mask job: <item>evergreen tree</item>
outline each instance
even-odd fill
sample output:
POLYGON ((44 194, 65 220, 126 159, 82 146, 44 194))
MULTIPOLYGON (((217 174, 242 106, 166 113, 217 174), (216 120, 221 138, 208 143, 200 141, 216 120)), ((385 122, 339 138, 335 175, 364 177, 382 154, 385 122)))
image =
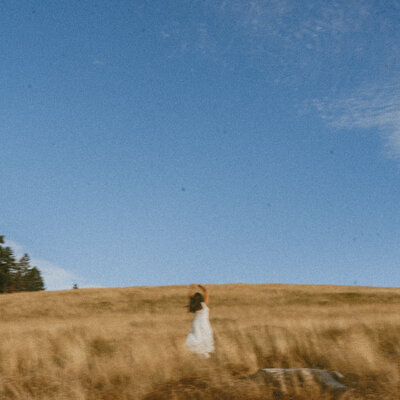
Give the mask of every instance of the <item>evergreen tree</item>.
POLYGON ((23 289, 26 291, 35 291, 44 290, 44 283, 39 270, 35 267, 31 267, 33 268, 28 269, 25 274, 24 277, 25 288, 23 289))
POLYGON ((29 255, 25 254, 18 262, 15 262, 10 271, 11 273, 11 291, 14 292, 25 291, 25 284, 24 277, 29 268, 29 260, 30 262, 29 255))
POLYGON ((4 237, 0 235, 0 293, 6 293, 10 291, 11 283, 12 285, 11 278, 12 269, 15 264, 15 258, 12 251, 10 247, 1 246, 1 244, 4 244, 4 237))
POLYGON ((3 246, 4 242, 4 237, 0 235, 0 293, 18 292, 25 291, 33 291, 44 290, 44 284, 39 268, 30 266, 30 259, 27 253, 17 262, 11 248, 3 246))

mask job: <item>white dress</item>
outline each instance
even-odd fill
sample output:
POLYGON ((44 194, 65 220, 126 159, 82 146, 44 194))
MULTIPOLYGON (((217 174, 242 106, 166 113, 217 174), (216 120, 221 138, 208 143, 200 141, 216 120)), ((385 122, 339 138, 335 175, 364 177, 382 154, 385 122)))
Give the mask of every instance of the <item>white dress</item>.
POLYGON ((209 309, 206 304, 202 301, 202 309, 196 311, 195 316, 192 323, 192 330, 189 334, 186 339, 186 344, 190 351, 194 353, 203 354, 206 358, 210 358, 209 353, 213 352, 214 350, 213 332, 209 320, 209 309))

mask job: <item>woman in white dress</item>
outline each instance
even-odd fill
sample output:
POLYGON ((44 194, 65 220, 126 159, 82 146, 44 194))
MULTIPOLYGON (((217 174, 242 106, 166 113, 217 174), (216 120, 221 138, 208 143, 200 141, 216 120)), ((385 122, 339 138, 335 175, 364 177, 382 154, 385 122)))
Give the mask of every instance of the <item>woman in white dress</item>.
POLYGON ((204 355, 207 359, 211 356, 208 354, 214 352, 213 332, 209 320, 209 294, 206 288, 201 285, 192 284, 189 294, 189 312, 195 313, 195 315, 192 324, 192 329, 186 339, 186 344, 191 352, 204 355), (195 291, 197 285, 203 292, 203 294, 195 291))

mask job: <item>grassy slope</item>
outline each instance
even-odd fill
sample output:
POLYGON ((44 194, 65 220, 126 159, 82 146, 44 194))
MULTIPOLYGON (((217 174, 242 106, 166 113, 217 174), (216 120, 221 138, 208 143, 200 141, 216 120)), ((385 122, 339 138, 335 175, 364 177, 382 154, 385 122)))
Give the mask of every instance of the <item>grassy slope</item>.
POLYGON ((211 295, 210 318, 215 334, 217 352, 211 360, 204 360, 187 352, 184 345, 185 338, 190 329, 192 315, 186 312, 187 288, 179 286, 73 290, 69 291, 0 295, 0 399, 40 399, 97 400, 199 398, 219 399, 330 398, 322 393, 311 393, 297 386, 288 397, 281 397, 274 387, 260 387, 245 378, 260 368, 273 367, 312 367, 340 371, 345 377, 345 383, 356 390, 349 398, 376 399, 398 399, 400 388, 400 289, 325 286, 232 284, 228 285, 208 285, 211 295))

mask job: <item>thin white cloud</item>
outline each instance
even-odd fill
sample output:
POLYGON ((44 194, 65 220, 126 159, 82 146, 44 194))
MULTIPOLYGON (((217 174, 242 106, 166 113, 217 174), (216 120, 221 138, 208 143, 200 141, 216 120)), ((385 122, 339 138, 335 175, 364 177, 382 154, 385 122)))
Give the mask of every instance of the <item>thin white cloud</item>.
POLYGON ((31 265, 37 266, 41 272, 44 280, 45 281, 45 285, 48 290, 54 290, 71 289, 73 285, 81 280, 77 275, 50 262, 46 260, 33 258, 31 260, 31 265))
POLYGON ((372 13, 371 2, 364 0, 333 0, 295 4, 294 2, 286 0, 254 0, 248 1, 232 0, 228 7, 224 1, 219 8, 219 13, 227 20, 239 27, 242 35, 259 40, 266 39, 281 40, 287 47, 296 46, 300 40, 304 44, 316 44, 323 35, 338 39, 342 36, 363 29, 363 25, 367 24, 372 13))
POLYGON ((400 81, 384 85, 366 87, 357 91, 346 97, 333 100, 326 99, 314 101, 314 105, 324 119, 332 126, 342 129, 352 129, 356 128, 367 129, 374 129, 385 138, 385 144, 388 156, 400 158, 400 81))
MULTIPOLYGON (((101 287, 100 285, 96 285, 92 283, 87 282, 87 280, 76 274, 53 263, 47 260, 35 258, 34 257, 30 259, 30 264, 37 267, 41 272, 47 290, 58 290, 71 289, 74 284, 77 283, 79 287, 101 287)), ((6 239, 4 244, 12 249, 17 259, 21 258, 26 253, 30 255, 28 251, 25 250, 23 246, 11 240, 6 239)))
MULTIPOLYGON (((172 52, 170 58, 181 57, 189 52, 206 56, 223 65, 231 65, 230 56, 239 54, 242 60, 250 60, 253 66, 262 63, 257 68, 269 68, 277 65, 281 71, 292 65, 303 66, 316 65, 316 54, 323 55, 322 60, 339 54, 347 49, 349 40, 354 41, 354 33, 369 32, 377 21, 374 5, 370 0, 326 0, 298 3, 288 0, 204 0, 197 2, 202 9, 195 21, 171 21, 162 27, 161 34, 172 52), (226 34, 222 35, 218 27, 223 26, 226 34), (266 64, 264 59, 260 55, 269 56, 266 64)), ((358 34, 354 51, 362 53, 368 49, 369 41, 358 34)))
POLYGON ((6 247, 10 247, 13 250, 14 254, 17 258, 21 258, 24 254, 23 249, 23 247, 15 242, 7 239, 4 239, 4 244, 6 247))

